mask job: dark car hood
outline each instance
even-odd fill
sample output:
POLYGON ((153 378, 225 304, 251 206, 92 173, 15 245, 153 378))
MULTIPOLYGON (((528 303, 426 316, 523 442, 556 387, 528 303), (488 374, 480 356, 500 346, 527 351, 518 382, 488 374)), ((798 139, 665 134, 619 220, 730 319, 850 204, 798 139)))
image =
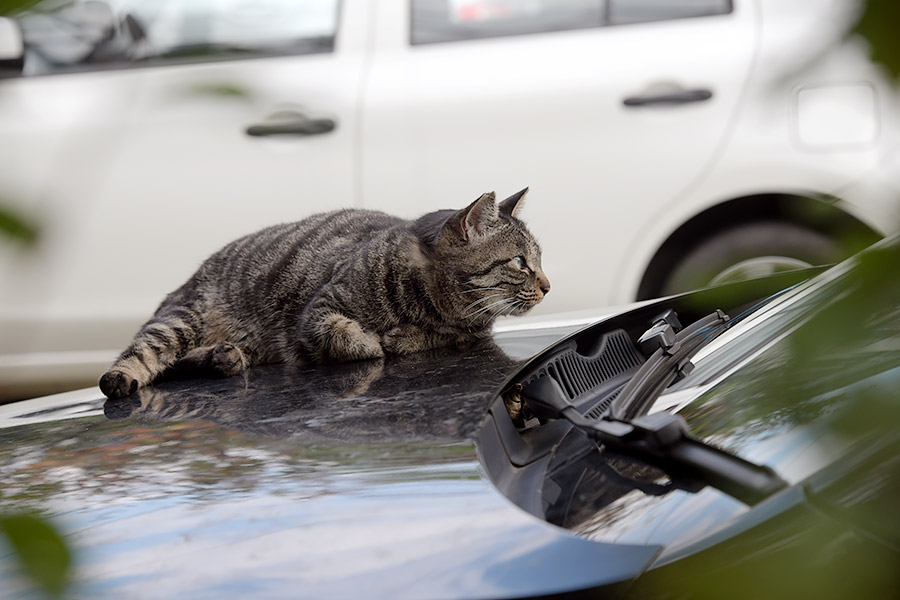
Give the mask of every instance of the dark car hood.
MULTIPOLYGON (((76 562, 76 594, 88 597, 218 597, 225 596, 442 598, 526 596, 589 588, 635 577, 653 558, 659 548, 597 543, 546 523, 514 506, 482 475, 473 440, 491 394, 520 363, 493 345, 465 352, 445 351, 408 358, 303 370, 274 366, 252 369, 244 379, 164 382, 117 403, 105 402, 96 388, 0 407, 2 510, 33 508, 49 514, 71 540, 76 562)), ((535 334, 498 336, 497 341, 516 357, 535 352, 567 332, 551 330, 535 334)), ((14 576, 11 558, 0 558, 0 577, 12 596, 25 585, 14 576)))

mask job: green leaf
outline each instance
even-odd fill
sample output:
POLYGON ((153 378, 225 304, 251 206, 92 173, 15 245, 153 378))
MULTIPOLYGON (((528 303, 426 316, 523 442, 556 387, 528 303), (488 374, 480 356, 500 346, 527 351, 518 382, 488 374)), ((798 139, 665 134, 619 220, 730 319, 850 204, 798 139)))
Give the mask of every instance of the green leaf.
POLYGON ((48 594, 57 597, 61 595, 68 585, 71 560, 70 553, 64 539, 48 521, 38 516, 22 514, 7 516, 0 516, 0 534, 6 537, 15 554, 18 558, 23 571, 38 587, 48 594))
POLYGON ((9 15, 18 13, 28 9, 38 4, 41 0, 0 0, 0 15, 9 15))
POLYGON ((895 0, 867 0, 862 16, 853 31, 861 35, 870 43, 873 61, 882 64, 895 78, 900 76, 900 37, 897 32, 900 21, 900 3, 895 0))
POLYGON ((13 212, 0 206, 0 235, 13 238, 29 244, 36 241, 38 233, 37 228, 13 212))

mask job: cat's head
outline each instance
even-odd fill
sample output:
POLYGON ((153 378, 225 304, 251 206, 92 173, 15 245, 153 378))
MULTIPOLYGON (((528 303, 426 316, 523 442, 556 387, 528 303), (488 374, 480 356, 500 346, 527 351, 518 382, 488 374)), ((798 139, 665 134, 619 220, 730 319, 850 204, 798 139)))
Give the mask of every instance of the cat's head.
POLYGON ((462 210, 440 211, 426 215, 415 222, 413 229, 426 249, 430 265, 439 281, 440 292, 456 317, 468 326, 481 326, 491 323, 497 316, 523 314, 540 302, 549 291, 550 283, 541 266, 541 249, 534 237, 516 215, 527 192, 527 188, 498 203, 493 192, 484 194, 462 210))

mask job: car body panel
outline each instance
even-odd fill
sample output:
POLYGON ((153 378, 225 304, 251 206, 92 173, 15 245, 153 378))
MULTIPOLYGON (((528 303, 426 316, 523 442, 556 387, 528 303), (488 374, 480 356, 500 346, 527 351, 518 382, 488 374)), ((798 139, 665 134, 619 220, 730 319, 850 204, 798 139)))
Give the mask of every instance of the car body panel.
MULTIPOLYGON (((95 597, 199 597, 245 594, 261 597, 351 597, 416 598, 484 598, 558 593, 601 587, 634 578, 656 555, 658 547, 598 544, 536 519, 511 504, 482 475, 472 438, 488 394, 516 362, 495 347, 467 353, 437 353, 423 358, 302 370, 277 366, 253 368, 244 380, 165 382, 120 403, 106 402, 96 388, 0 407, 4 511, 30 507, 45 511, 68 534, 77 566, 76 593, 95 597)), ((0 575, 7 590, 23 590, 7 557, 0 559, 0 575)))
MULTIPOLYGON (((480 476, 472 442, 448 441, 353 444, 350 448, 319 445, 298 454, 298 446, 255 436, 244 436, 201 421, 182 421, 175 424, 137 422, 117 424, 113 433, 102 415, 28 428, 34 437, 23 440, 20 426, 13 437, 29 455, 20 458, 6 480, 9 487, 22 488, 22 474, 33 474, 32 490, 46 484, 58 489, 43 505, 72 542, 78 575, 76 592, 93 597, 197 597, 244 594, 260 597, 348 597, 361 593, 374 598, 483 598, 508 594, 551 593, 596 586, 635 576, 655 556, 655 549, 614 547, 582 540, 520 512, 480 476)), ((16 582, 9 561, 0 570, 5 587, 16 582)))

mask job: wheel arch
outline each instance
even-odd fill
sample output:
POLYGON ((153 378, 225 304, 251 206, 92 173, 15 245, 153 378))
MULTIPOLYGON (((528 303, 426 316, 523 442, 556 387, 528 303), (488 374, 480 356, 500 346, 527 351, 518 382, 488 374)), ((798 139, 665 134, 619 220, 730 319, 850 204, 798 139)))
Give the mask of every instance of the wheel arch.
POLYGON ((705 209, 677 228, 656 251, 646 267, 637 291, 637 301, 657 297, 667 274, 692 250, 711 237, 742 224, 759 221, 776 220, 808 228, 837 240, 847 249, 848 253, 865 247, 881 237, 872 227, 842 208, 835 197, 774 193, 766 193, 745 196, 723 202, 705 209))

